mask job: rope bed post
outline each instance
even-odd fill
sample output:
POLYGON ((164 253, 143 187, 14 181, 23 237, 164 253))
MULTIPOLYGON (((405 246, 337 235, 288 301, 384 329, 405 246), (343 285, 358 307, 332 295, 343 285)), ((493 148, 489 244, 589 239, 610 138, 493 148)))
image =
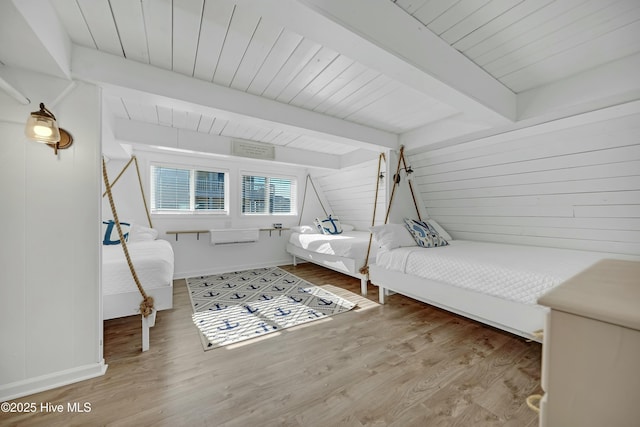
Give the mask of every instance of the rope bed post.
POLYGON ((107 186, 107 191, 106 189, 102 196, 104 198, 108 191, 114 186, 131 164, 132 162, 135 163, 136 171, 140 190, 142 197, 146 215, 148 220, 149 227, 153 228, 152 222, 146 200, 146 198, 139 168, 138 162, 136 156, 131 156, 130 160, 127 163, 122 169, 111 184, 107 186))
POLYGON ((103 174, 103 178, 113 217, 119 237, 122 248, 129 267, 130 272, 143 299, 140 304, 140 311, 142 316, 146 318, 154 312, 154 302, 153 297, 147 295, 141 284, 133 265, 123 233, 121 228, 112 194, 107 173, 105 160, 103 156, 102 160, 103 174))
MULTIPOLYGON (((376 213, 377 209, 377 205, 379 190, 380 178, 381 170, 381 166, 383 159, 386 163, 386 158, 384 153, 380 153, 378 161, 378 167, 376 177, 376 186, 374 203, 372 220, 371 227, 375 226, 376 213)), ((360 273, 366 276, 368 282, 368 271, 369 273, 368 262, 372 241, 373 234, 374 233, 370 232, 369 241, 365 258, 365 263, 359 270, 360 273)), ((362 292, 365 294, 367 292, 362 292)))

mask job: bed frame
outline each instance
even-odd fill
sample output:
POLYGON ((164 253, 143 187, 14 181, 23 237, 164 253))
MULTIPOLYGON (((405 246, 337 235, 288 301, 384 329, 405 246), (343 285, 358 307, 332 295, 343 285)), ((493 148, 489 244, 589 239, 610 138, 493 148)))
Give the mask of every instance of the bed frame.
POLYGON ((286 251, 293 256, 293 265, 296 266, 298 257, 299 258, 313 263, 339 272, 360 279, 361 283, 361 295, 367 296, 367 287, 369 276, 365 274, 360 273, 359 270, 365 263, 364 258, 360 259, 349 258, 309 251, 293 245, 287 242, 286 251))
POLYGON ((379 300, 381 304, 385 304, 385 296, 392 291, 463 316, 500 329, 537 342, 542 342, 542 337, 533 333, 543 329, 549 309, 543 306, 526 304, 503 299, 424 278, 382 268, 374 264, 369 266, 369 276, 371 283, 379 287, 379 300))

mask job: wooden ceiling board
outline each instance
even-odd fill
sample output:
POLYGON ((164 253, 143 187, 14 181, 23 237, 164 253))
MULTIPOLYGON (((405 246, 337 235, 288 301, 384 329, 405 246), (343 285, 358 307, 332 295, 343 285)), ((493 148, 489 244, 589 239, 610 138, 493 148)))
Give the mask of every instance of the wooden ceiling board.
POLYGON ((275 100, 278 96, 292 81, 322 48, 322 46, 315 42, 308 39, 303 39, 278 71, 272 80, 260 95, 275 100))
POLYGON ((193 76, 199 79, 211 82, 213 81, 220 56, 227 34, 228 27, 233 15, 235 7, 233 5, 224 3, 217 5, 211 2, 206 2, 204 7, 202 19, 202 27, 199 35, 200 39, 199 41, 193 76))
POLYGON ((461 0, 441 14, 429 23, 428 28, 436 34, 440 35, 468 16, 474 14, 479 9, 487 4, 490 0, 461 0))
POLYGON ((190 0, 186 1, 174 2, 173 13, 173 28, 172 35, 173 59, 172 70, 185 75, 190 76, 194 76, 194 71, 200 33, 204 4, 204 0, 190 0))
POLYGON ((125 57, 143 63, 149 63, 149 59, 148 44, 146 40, 146 34, 144 26, 144 20, 142 8, 142 2, 133 2, 129 0, 110 0, 111 9, 125 57))
POLYGON ((259 20, 258 25, 254 33, 251 41, 246 51, 229 87, 243 91, 247 91, 250 85, 278 40, 284 29, 278 26, 270 25, 262 20, 259 20))
POLYGON ((245 8, 236 7, 229 25, 223 47, 218 60, 213 79, 214 83, 229 87, 247 50, 259 23, 259 18, 245 8))
POLYGON ((499 78, 542 60, 577 47, 583 44, 589 44, 598 38, 640 20, 640 4, 622 3, 616 3, 601 13, 590 15, 581 20, 562 26, 556 31, 529 43, 510 53, 488 64, 484 68, 493 75, 499 78))
POLYGON ((247 89, 247 92, 256 95, 261 95, 277 74, 283 65, 293 53, 303 40, 302 36, 296 34, 286 29, 284 29, 279 36, 276 42, 263 63, 247 89))
POLYGON ((173 118, 172 109, 162 106, 156 106, 157 116, 158 116, 158 120, 157 124, 165 126, 173 126, 173 118))
POLYGON ((340 54, 333 62, 326 67, 322 73, 317 76, 294 97, 289 103, 293 105, 305 108, 309 108, 313 103, 312 99, 327 86, 350 67, 354 65, 354 61, 340 54))
POLYGON ((339 54, 329 48, 321 47, 316 53, 297 74, 281 91, 275 99, 281 102, 290 103, 292 99, 313 81, 318 75, 322 74, 327 67, 332 64, 339 54))
POLYGON ((222 132, 227 125, 228 124, 228 120, 223 119, 216 117, 214 120, 212 125, 209 131, 210 134, 218 135, 222 135, 222 132))
POLYGON ((313 110, 317 112, 324 113, 332 107, 348 101, 349 96, 353 94, 380 75, 380 73, 374 70, 368 69, 364 69, 364 71, 358 75, 328 97, 316 107, 313 110))
POLYGON ((524 1, 525 0, 492 0, 462 19, 440 34, 440 37, 448 43, 452 45, 458 42, 465 37, 469 36, 474 32, 489 24, 493 20, 524 1))
POLYGON ((55 0, 51 2, 60 20, 67 31, 69 36, 73 42, 79 45, 96 49, 97 47, 94 40, 82 14, 81 10, 76 2, 69 2, 65 0, 55 0))
POLYGON ((171 0, 156 0, 151 2, 147 1, 142 2, 142 10, 144 18, 144 24, 150 64, 163 69, 171 70, 173 62, 173 12, 171 0))
POLYGON ((108 2, 96 2, 92 0, 78 0, 77 2, 96 47, 102 51, 123 57, 123 50, 119 39, 118 32, 113 17, 110 6, 108 2))

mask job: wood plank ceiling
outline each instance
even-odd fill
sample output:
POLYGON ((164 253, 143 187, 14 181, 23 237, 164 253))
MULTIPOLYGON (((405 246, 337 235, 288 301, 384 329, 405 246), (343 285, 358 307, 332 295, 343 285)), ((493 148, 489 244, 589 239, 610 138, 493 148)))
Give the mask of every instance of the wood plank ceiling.
MULTIPOLYGON (((455 108, 321 44, 259 15, 245 1, 209 0, 51 0, 73 43, 93 49, 304 109, 400 135, 462 113, 455 108)), ((515 93, 541 86, 640 51, 640 1, 633 0, 390 0, 515 93)), ((204 133, 260 141, 295 148, 341 155, 353 151, 357 147, 320 139, 316 136, 246 120, 229 121, 221 117, 141 102, 134 98, 110 97, 106 92, 106 104, 116 117, 204 133)))
POLYGON ((453 47, 516 93, 536 88, 640 51, 640 1, 636 0, 394 0, 396 4, 453 47))

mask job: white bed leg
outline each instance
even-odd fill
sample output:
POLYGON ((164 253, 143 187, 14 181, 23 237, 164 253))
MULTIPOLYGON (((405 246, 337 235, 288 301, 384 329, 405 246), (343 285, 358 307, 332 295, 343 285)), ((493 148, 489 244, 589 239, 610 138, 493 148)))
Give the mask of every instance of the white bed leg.
POLYGON ((293 260, 293 265, 294 267, 297 266, 297 259, 295 255, 292 256, 293 260))
POLYGON ((381 304, 385 304, 385 297, 387 292, 385 288, 379 286, 379 303, 381 304))
POLYGON ((368 279, 365 275, 364 277, 361 277, 361 294, 364 296, 366 296, 368 291, 368 279))
POLYGON ((149 329, 155 325, 156 312, 155 308, 150 315, 146 317, 142 316, 142 351, 149 351, 149 329))

